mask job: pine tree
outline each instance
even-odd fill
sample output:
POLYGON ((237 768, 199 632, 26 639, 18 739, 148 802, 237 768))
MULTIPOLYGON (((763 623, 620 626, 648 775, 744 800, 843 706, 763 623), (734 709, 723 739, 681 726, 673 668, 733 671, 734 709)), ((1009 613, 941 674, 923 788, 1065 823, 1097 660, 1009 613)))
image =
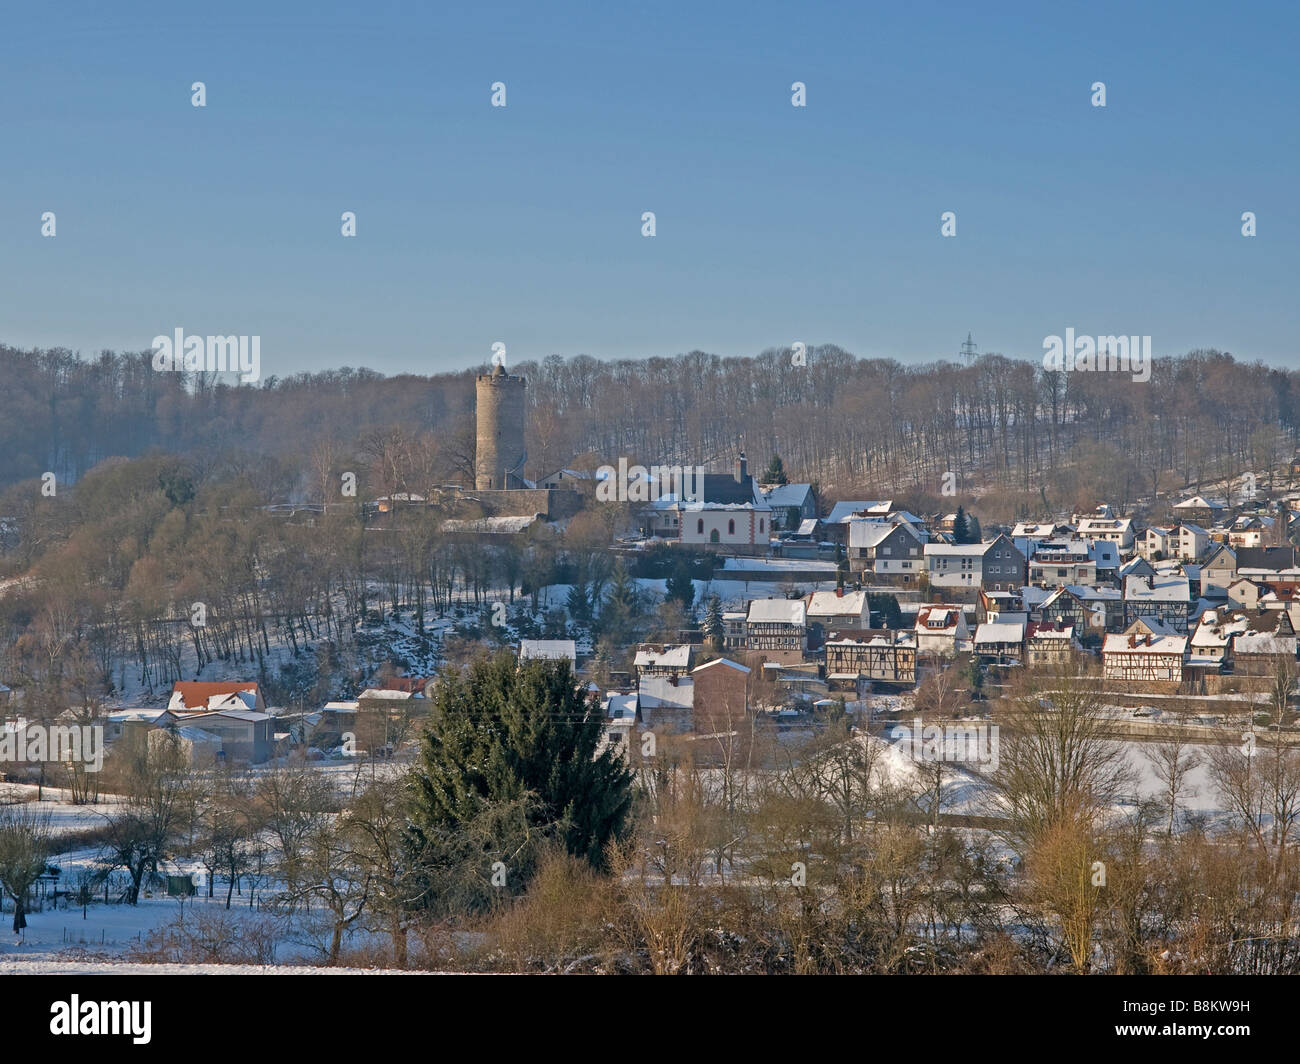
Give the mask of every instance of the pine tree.
POLYGON ((630 642, 635 633, 636 624, 642 613, 642 599, 639 589, 624 564, 620 561, 612 574, 611 581, 604 598, 599 618, 599 627, 602 633, 614 643, 619 644, 630 642))
POLYGON ((668 599, 680 601, 685 611, 689 612, 694 601, 695 591, 690 571, 689 563, 683 558, 679 558, 676 562, 672 571, 666 581, 666 595, 668 599))
POLYGON ((579 580, 570 589, 567 598, 567 606, 570 616, 574 621, 579 623, 589 621, 591 617, 591 603, 586 584, 579 580))
POLYGON ((969 542, 969 524, 963 507, 959 505, 955 517, 953 529, 953 539, 956 544, 963 544, 969 542))
POLYGON ((720 647, 724 633, 724 625, 720 597, 714 593, 706 602, 703 624, 704 631, 710 640, 720 647))
POLYGON ((972 543, 978 543, 982 542, 982 530, 978 518, 973 514, 968 517, 968 537, 967 542, 972 543))
POLYGON ((762 483, 776 485, 783 485, 788 483, 788 479, 784 471, 782 460, 779 455, 774 454, 770 461, 768 466, 763 475, 762 483))
POLYGON ((480 871, 498 859, 506 865, 509 886, 516 891, 531 879, 544 842, 555 842, 597 868, 604 867, 606 844, 623 830, 632 802, 631 774, 618 754, 608 749, 596 756, 604 727, 600 712, 577 682, 568 661, 516 661, 510 654, 475 660, 466 675, 448 673, 435 687, 430 725, 421 742, 420 759, 412 774, 413 802, 410 843, 412 852, 433 863, 451 852, 463 856, 467 845, 480 871))

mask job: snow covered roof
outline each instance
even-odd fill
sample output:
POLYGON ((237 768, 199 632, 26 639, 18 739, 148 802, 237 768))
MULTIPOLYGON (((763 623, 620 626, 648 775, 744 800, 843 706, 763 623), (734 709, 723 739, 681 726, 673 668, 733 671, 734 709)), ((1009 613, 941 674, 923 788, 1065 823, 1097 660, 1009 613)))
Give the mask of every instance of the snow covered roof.
POLYGON ((1025 623, 1009 623, 1001 622, 988 622, 978 625, 974 638, 975 644, 994 644, 1019 643, 1023 641, 1025 632, 1025 623))
POLYGON ((665 708, 688 709, 693 707, 694 682, 689 676, 679 677, 674 682, 672 677, 654 675, 641 677, 638 686, 639 704, 643 712, 650 710, 665 708))
POLYGON ((637 711, 638 697, 637 693, 625 693, 611 692, 604 701, 604 712, 606 717, 612 720, 628 720, 635 719, 637 711))
POLYGON ((695 667, 692 671, 693 675, 702 671, 708 669, 718 666, 726 666, 742 673, 747 674, 751 671, 748 667, 726 658, 718 658, 695 667))
POLYGON ((789 483, 772 487, 762 492, 768 504, 773 507, 800 507, 804 505, 811 493, 811 483, 789 483))
POLYGON ((1183 636, 1154 636, 1134 633, 1132 634, 1108 634, 1105 638, 1102 649, 1103 653, 1135 653, 1157 655, 1181 655, 1185 653, 1187 645, 1187 638, 1183 636))
POLYGON ((651 647, 639 648, 634 659, 634 665, 639 668, 644 667, 677 668, 684 669, 689 666, 693 648, 689 643, 671 646, 666 646, 661 649, 651 647))
POLYGON ((1125 577, 1123 595, 1125 601, 1168 602, 1187 602, 1190 597, 1190 585, 1186 576, 1159 575, 1153 580, 1141 575, 1133 574, 1125 577))
POLYGON ((1236 635, 1233 645, 1234 652, 1241 655, 1258 654, 1285 656, 1294 658, 1297 648, 1297 640, 1295 636, 1280 636, 1274 633, 1248 631, 1236 635))
POLYGON ((842 595, 832 591, 821 591, 813 592, 808 596, 807 618, 855 616, 864 616, 867 609, 867 592, 862 590, 854 591, 845 590, 842 595))
POLYGON ((802 599, 756 599, 750 602, 747 618, 749 623, 776 623, 805 626, 807 618, 807 607, 802 599))
POLYGON ((957 544, 927 543, 924 548, 925 556, 961 556, 982 557, 993 545, 994 541, 988 541, 974 544, 957 544))
POLYGON ((846 500, 836 502, 825 520, 827 524, 841 523, 856 515, 885 517, 892 508, 892 500, 861 501, 846 500))
POLYGON ((521 660, 539 659, 544 660, 568 660, 572 663, 576 663, 576 642, 572 640, 543 640, 525 639, 520 641, 520 651, 519 655, 521 660))

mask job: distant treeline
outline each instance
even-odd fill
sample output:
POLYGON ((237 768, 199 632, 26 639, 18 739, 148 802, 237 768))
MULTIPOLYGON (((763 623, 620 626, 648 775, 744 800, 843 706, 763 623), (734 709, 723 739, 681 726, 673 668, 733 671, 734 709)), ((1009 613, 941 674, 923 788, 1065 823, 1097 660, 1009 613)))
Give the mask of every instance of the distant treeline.
MULTIPOLYGON (((1155 360, 1150 381, 1136 382, 1127 373, 1046 372, 1039 362, 988 354, 968 366, 945 362, 909 366, 887 359, 860 359, 835 346, 821 346, 797 360, 789 349, 769 349, 755 357, 723 358, 698 351, 672 357, 604 362, 585 356, 515 363, 509 369, 529 378, 528 475, 540 476, 572 463, 614 460, 726 463, 744 446, 756 468, 778 452, 792 478, 817 482, 825 492, 938 493, 945 472, 955 473, 961 492, 988 485, 1015 495, 1014 509, 1039 496, 1066 507, 1098 486, 1118 504, 1158 490, 1276 466, 1300 426, 1300 373, 1237 360, 1213 349, 1155 360)), ((148 353, 103 353, 89 360, 64 349, 22 351, 0 345, 0 487, 51 471, 74 480, 108 456, 134 457, 157 449, 181 456, 199 470, 278 459, 288 475, 287 493, 312 498, 311 452, 368 454, 381 470, 378 484, 411 491, 435 481, 464 483, 472 474, 474 374, 487 366, 436 375, 386 377, 369 370, 344 368, 232 386, 207 375, 154 372, 148 353), (426 440, 420 460, 393 458, 422 436, 426 440)))

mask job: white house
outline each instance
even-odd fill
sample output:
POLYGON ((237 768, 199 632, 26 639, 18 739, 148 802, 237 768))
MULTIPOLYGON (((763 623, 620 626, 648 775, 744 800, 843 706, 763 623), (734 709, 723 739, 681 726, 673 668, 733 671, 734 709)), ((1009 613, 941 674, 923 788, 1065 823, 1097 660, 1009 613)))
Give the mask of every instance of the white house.
POLYGON ((964 610, 959 605, 932 605, 919 608, 914 628, 918 655, 927 654, 948 657, 954 656, 969 641, 970 631, 965 618, 964 610))

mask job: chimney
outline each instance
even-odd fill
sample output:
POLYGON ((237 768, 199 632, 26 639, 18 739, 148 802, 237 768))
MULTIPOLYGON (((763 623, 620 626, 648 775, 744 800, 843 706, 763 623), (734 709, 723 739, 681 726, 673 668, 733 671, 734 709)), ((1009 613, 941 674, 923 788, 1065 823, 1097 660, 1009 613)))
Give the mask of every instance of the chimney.
POLYGON ((747 463, 745 453, 741 451, 735 462, 735 478, 736 482, 743 485, 745 483, 747 475, 747 463))

